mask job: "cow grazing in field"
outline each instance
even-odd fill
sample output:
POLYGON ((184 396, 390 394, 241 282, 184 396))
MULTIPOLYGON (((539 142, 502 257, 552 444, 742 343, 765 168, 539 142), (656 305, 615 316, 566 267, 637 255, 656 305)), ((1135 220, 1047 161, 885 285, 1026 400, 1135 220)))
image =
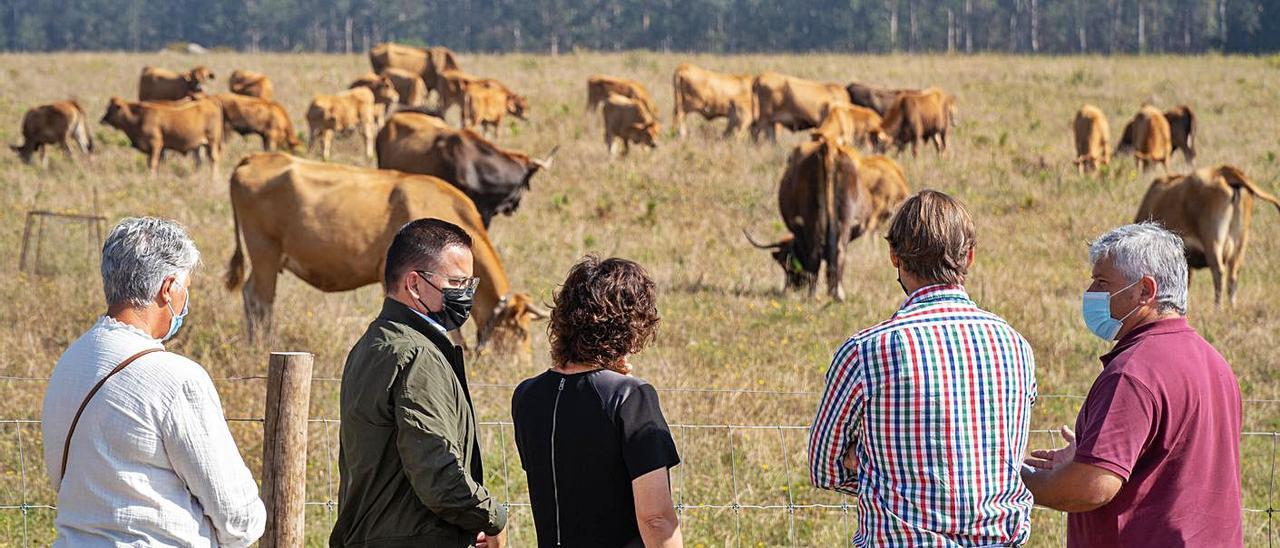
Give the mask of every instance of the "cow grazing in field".
POLYGON ((228 86, 231 93, 260 98, 266 100, 273 100, 274 88, 272 81, 264 74, 245 70, 236 70, 231 73, 228 82, 228 86))
POLYGON ((402 69, 392 67, 383 70, 380 75, 390 81, 398 96, 398 104, 413 107, 425 105, 429 92, 422 78, 419 74, 402 69))
POLYGON ((1149 105, 1144 105, 1124 128, 1121 140, 1114 151, 1116 155, 1132 152, 1139 170, 1144 171, 1154 164, 1159 163, 1163 166, 1165 173, 1168 174, 1168 163, 1172 152, 1170 124, 1162 112, 1149 105))
POLYGON ((148 101, 180 100, 203 92, 204 83, 215 78, 214 73, 204 66, 197 66, 183 73, 180 73, 148 66, 142 69, 139 82, 139 101, 148 101))
POLYGON ((364 140, 366 156, 372 159, 374 155, 374 137, 378 127, 374 93, 368 87, 357 87, 334 95, 316 95, 308 107, 306 118, 309 128, 309 137, 308 150, 312 150, 316 146, 318 136, 322 147, 322 157, 326 160, 330 159, 332 143, 335 133, 345 133, 356 130, 364 140))
POLYGON ((1079 109, 1072 123, 1076 155, 1074 162, 1081 174, 1096 171, 1099 165, 1109 165, 1111 156, 1109 124, 1103 112, 1095 105, 1085 104, 1079 109))
POLYGON ((389 68, 396 68, 417 74, 422 78, 428 93, 433 90, 439 92, 442 86, 441 75, 447 71, 460 69, 456 56, 450 49, 443 47, 420 48, 393 43, 381 43, 372 47, 369 52, 370 61, 375 73, 382 73, 389 68))
POLYGON ((375 106, 375 124, 380 128, 384 122, 386 118, 400 101, 399 93, 391 79, 385 75, 370 73, 359 77, 349 85, 348 89, 353 89, 363 87, 371 91, 373 95, 375 106))
POLYGON ((873 110, 881 117, 885 116, 900 92, 917 93, 920 90, 910 89, 894 89, 880 88, 856 82, 852 82, 846 86, 846 90, 852 104, 873 110))
POLYGON ((205 98, 169 104, 150 102, 128 102, 118 97, 111 97, 101 122, 124 132, 134 148, 148 155, 148 166, 153 176, 157 174, 159 163, 163 150, 171 150, 183 154, 191 153, 198 169, 202 150, 209 161, 213 178, 218 179, 217 163, 221 155, 224 122, 222 110, 217 101, 205 98))
POLYGON ((1181 105, 1172 109, 1165 111, 1164 115, 1170 127, 1170 144, 1173 152, 1182 151, 1184 160, 1190 165, 1194 165, 1196 154, 1194 146, 1194 140, 1196 129, 1196 118, 1193 110, 1188 105, 1181 105))
POLYGON ((472 130, 478 125, 482 126, 483 133, 497 137, 500 130, 503 117, 508 114, 522 120, 526 120, 525 114, 528 108, 528 102, 526 98, 513 92, 505 86, 493 79, 480 79, 467 82, 462 107, 462 126, 472 130))
POLYGON ((589 77, 587 84, 587 93, 586 112, 590 113, 595 111, 610 95, 618 95, 632 99, 640 103, 649 110, 653 117, 657 116, 656 104, 647 90, 640 82, 628 79, 597 74, 589 77))
POLYGON ((786 289, 808 288, 810 296, 816 295, 818 272, 825 262, 829 294, 836 300, 844 300, 842 280, 847 243, 873 230, 889 218, 893 210, 909 193, 903 170, 894 162, 882 156, 863 158, 853 149, 825 138, 799 144, 793 151, 779 186, 779 209, 790 235, 774 244, 760 244, 744 231, 749 241, 758 248, 769 250, 786 274, 786 289))
POLYGON ((828 138, 847 146, 865 146, 879 144, 881 137, 881 129, 882 119, 875 111, 868 108, 853 105, 841 104, 830 105, 826 115, 821 124, 813 132, 814 138, 828 138))
POLYGON ((900 92, 884 117, 882 125, 883 132, 879 150, 884 151, 889 144, 896 143, 899 154, 910 143, 913 156, 917 156, 919 143, 923 141, 933 141, 937 153, 942 154, 947 150, 949 129, 955 124, 956 106, 954 97, 937 88, 931 88, 918 92, 900 92))
POLYGON ((56 145, 61 147, 70 158, 74 159, 70 142, 74 141, 82 153, 88 154, 94 151, 94 144, 90 133, 87 128, 87 118, 81 106, 75 100, 69 100, 40 105, 30 109, 24 114, 21 127, 23 139, 22 145, 10 145, 11 149, 16 152, 24 163, 30 163, 32 155, 39 152, 42 166, 47 166, 46 145, 56 145))
POLYGON ((1220 303, 1225 280, 1231 304, 1235 304, 1238 278, 1248 241, 1254 197, 1270 203, 1280 210, 1280 200, 1259 188, 1242 172, 1233 166, 1224 165, 1212 168, 1203 168, 1186 175, 1164 176, 1153 181, 1142 201, 1135 218, 1135 222, 1156 221, 1183 238, 1190 278, 1191 269, 1208 267, 1212 273, 1215 292, 1215 303, 1220 303))
POLYGON ((258 135, 262 140, 263 150, 273 151, 282 146, 297 151, 301 145, 289 116, 282 105, 275 101, 233 93, 223 93, 212 97, 221 104, 225 124, 228 128, 242 136, 251 134, 258 135))
POLYGON ((518 209, 523 193, 529 189, 531 179, 539 170, 550 169, 555 150, 544 159, 534 159, 523 153, 502 149, 471 130, 450 128, 442 119, 420 113, 402 111, 393 115, 377 136, 378 167, 435 176, 455 185, 472 200, 480 213, 483 225, 487 228, 493 216, 500 214, 509 215, 518 209))
POLYGON ((467 87, 482 80, 459 70, 449 70, 441 74, 439 78, 440 87, 436 89, 439 94, 439 100, 437 104, 437 109, 443 117, 450 108, 456 106, 461 109, 465 103, 467 87))
POLYGON ((673 110, 673 125, 681 138, 687 137, 687 129, 684 123, 685 113, 699 113, 708 121, 723 117, 728 120, 723 137, 736 135, 743 125, 753 122, 752 105, 752 91, 753 77, 749 75, 726 74, 703 69, 690 64, 680 64, 673 74, 674 105, 673 110))
POLYGON ((623 155, 629 154, 629 145, 633 142, 656 148, 656 141, 660 128, 658 122, 652 115, 650 110, 640 102, 623 96, 613 95, 606 99, 602 112, 605 133, 604 138, 611 157, 617 154, 617 144, 621 142, 623 155))
POLYGON ((793 131, 801 131, 815 128, 821 123, 830 107, 839 104, 850 104, 847 92, 840 84, 807 80, 767 71, 753 81, 753 109, 752 138, 757 141, 762 133, 775 143, 778 125, 793 131))
MULTIPOLYGON (((490 326, 492 320, 503 317, 519 302, 532 302, 511 292, 503 266, 471 200, 454 187, 438 178, 401 172, 314 162, 279 153, 258 153, 243 159, 233 172, 230 183, 236 245, 228 267, 226 286, 231 292, 242 286, 247 330, 251 338, 270 335, 277 278, 284 269, 323 292, 347 291, 382 281, 386 250, 400 226, 420 218, 438 218, 460 226, 472 236, 475 274, 481 280, 474 298, 472 314, 481 346, 491 337, 527 341, 528 332, 517 332, 529 323, 511 322, 490 326), (245 252, 250 267, 246 276, 245 252)), ((538 310, 526 306, 521 315, 542 316, 538 310)))
POLYGON ((490 321, 485 324, 484 333, 477 333, 477 339, 484 342, 478 343, 476 349, 478 354, 491 348, 498 355, 514 355, 527 358, 532 354, 530 334, 533 320, 545 320, 549 318, 549 311, 535 303, 531 296, 525 293, 512 293, 501 298, 490 321))

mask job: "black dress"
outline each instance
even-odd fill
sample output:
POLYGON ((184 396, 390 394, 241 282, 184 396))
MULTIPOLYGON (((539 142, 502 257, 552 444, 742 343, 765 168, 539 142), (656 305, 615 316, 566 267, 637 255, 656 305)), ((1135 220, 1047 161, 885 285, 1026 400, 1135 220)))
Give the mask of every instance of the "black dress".
POLYGON ((611 547, 640 546, 631 481, 647 473, 677 465, 680 461, 670 430, 661 412, 656 391, 648 382, 607 370, 597 370, 567 375, 549 371, 521 383, 513 395, 512 410, 516 442, 527 477, 539 547, 611 547))

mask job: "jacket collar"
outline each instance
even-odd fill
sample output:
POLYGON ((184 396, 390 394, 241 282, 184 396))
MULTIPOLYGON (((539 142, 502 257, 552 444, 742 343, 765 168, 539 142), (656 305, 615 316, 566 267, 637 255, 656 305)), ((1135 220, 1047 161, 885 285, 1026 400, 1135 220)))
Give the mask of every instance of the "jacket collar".
POLYGON ((407 325, 425 336, 441 350, 455 350, 455 346, 449 338, 426 319, 414 310, 390 297, 386 297, 378 317, 381 319, 407 325))
POLYGON ((1153 321, 1136 327, 1118 341, 1112 350, 1100 357, 1104 368, 1123 352, 1135 346, 1144 339, 1155 336, 1174 333, 1187 332, 1194 332, 1193 328, 1188 323, 1185 316, 1179 316, 1174 318, 1153 321))

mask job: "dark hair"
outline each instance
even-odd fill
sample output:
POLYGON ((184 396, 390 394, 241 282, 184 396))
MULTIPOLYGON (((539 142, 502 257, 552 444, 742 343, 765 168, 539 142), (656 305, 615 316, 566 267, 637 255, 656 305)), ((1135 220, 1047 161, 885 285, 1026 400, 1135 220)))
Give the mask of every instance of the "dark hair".
POLYGON ((630 368, 620 359, 641 350, 653 340, 660 320, 656 305, 655 285, 641 266, 633 261, 617 258, 602 259, 589 254, 576 264, 555 296, 548 329, 552 356, 556 365, 563 366, 569 363, 588 364, 604 367, 626 374, 630 368))
POLYGON ((944 193, 932 190, 924 190, 909 198, 901 205, 892 220, 886 236, 892 253, 896 256, 902 269, 931 283, 962 284, 967 273, 967 255, 976 245, 976 231, 970 215, 962 203, 944 193))
POLYGON ((435 269, 438 256, 447 248, 453 246, 460 246, 470 249, 472 245, 472 239, 463 229, 449 222, 433 218, 424 218, 409 222, 399 229, 387 251, 384 275, 384 285, 389 291, 410 269, 435 269))

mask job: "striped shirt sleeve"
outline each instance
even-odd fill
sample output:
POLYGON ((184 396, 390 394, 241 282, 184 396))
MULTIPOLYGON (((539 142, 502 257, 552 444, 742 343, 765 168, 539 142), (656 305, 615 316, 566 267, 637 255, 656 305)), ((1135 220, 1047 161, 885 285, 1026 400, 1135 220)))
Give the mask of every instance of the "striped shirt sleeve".
POLYGON ((859 357, 859 343, 855 340, 850 340, 837 351, 827 373, 826 386, 810 431, 809 450, 810 480, 815 487, 856 495, 858 491, 857 474, 843 467, 843 458, 847 450, 855 444, 863 414, 864 404, 864 376, 859 357))

